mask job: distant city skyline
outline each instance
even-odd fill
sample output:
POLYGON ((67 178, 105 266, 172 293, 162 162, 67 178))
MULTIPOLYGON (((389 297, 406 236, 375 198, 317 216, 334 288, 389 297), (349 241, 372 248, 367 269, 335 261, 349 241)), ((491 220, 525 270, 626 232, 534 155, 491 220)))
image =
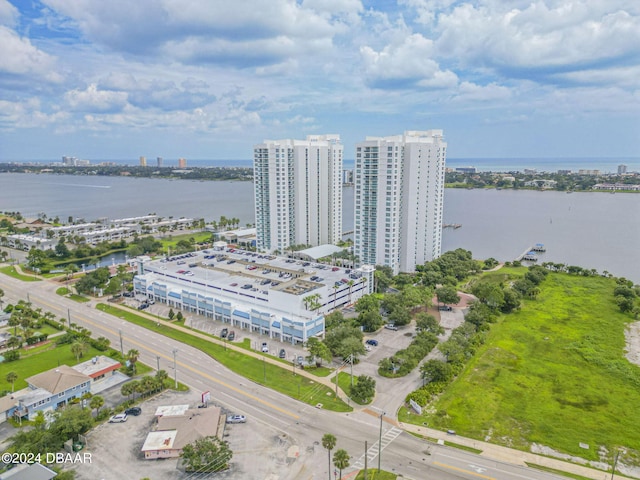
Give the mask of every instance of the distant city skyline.
POLYGON ((70 156, 85 159, 157 158, 218 159, 251 159, 253 145, 266 139, 296 138, 329 132, 341 135, 346 159, 354 158, 355 146, 364 136, 430 128, 435 125, 447 132, 448 158, 639 157, 640 149, 640 8, 628 0, 513 0, 505 3, 492 0, 247 0, 231 7, 224 2, 165 0, 141 0, 122 9, 119 3, 68 0, 0 1, 0 161, 23 161, 70 156))

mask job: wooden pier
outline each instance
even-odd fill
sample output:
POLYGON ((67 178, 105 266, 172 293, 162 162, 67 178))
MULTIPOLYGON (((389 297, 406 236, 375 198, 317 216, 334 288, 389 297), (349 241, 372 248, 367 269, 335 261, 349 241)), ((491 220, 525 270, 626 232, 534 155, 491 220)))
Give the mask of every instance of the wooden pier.
POLYGON ((539 258, 538 258, 537 254, 546 252, 546 249, 543 244, 536 244, 526 249, 522 254, 520 254, 516 259, 516 261, 522 261, 537 262, 539 258))

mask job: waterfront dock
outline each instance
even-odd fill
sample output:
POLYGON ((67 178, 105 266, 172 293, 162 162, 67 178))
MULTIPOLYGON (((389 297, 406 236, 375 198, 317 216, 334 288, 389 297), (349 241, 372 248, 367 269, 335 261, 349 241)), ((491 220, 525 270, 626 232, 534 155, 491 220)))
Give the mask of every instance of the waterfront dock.
POLYGON ((546 252, 546 248, 543 244, 539 243, 529 247, 521 254, 516 258, 516 261, 522 261, 537 262, 539 258, 537 254, 546 252))

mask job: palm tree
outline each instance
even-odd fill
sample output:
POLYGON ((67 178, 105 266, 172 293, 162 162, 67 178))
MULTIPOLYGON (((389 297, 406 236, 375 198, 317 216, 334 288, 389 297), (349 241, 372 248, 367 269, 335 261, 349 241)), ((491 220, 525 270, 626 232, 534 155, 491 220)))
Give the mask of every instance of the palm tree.
POLYGON ((331 450, 336 446, 337 440, 333 434, 328 433, 323 435, 322 440, 322 446, 328 450, 328 462, 329 476, 329 480, 331 480, 331 450))
POLYGON ((88 344, 85 342, 81 341, 77 341, 72 344, 70 348, 72 353, 73 353, 76 358, 77 363, 78 362, 80 357, 82 357, 88 350, 88 344))
POLYGON ((339 469, 339 474, 338 478, 342 478, 342 470, 348 468, 350 461, 350 457, 347 451, 343 449, 338 449, 335 453, 333 459, 334 466, 339 469))
POLYGON ((17 379, 18 379, 18 375, 15 371, 12 371, 8 372, 5 378, 6 378, 6 381, 11 383, 12 385, 12 394, 14 391, 14 384, 17 379))
POLYGON ((102 396, 96 395, 91 398, 90 403, 90 408, 94 409, 95 407, 96 411, 96 416, 98 416, 99 410, 104 404, 104 399, 102 396))
POLYGON ((349 304, 351 304, 352 294, 352 288, 355 282, 351 279, 348 283, 349 291, 348 293, 349 297, 349 304))
POLYGON ((130 349, 127 353, 126 355, 126 359, 132 364, 134 373, 136 370, 136 363, 140 354, 138 350, 134 349, 130 349))
POLYGON ((121 386, 121 393, 123 396, 127 396, 129 401, 131 395, 134 393, 137 382, 133 381, 134 382, 128 382, 121 386))
POLYGON ((7 347, 14 349, 14 350, 20 348, 22 345, 22 341, 19 337, 15 336, 11 336, 7 341, 7 347))

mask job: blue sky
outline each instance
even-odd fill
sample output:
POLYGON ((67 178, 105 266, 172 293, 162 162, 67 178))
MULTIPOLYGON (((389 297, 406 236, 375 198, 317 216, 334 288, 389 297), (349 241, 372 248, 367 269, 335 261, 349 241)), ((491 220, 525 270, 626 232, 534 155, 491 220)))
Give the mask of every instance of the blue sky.
POLYGON ((352 159, 354 144, 368 135, 392 135, 408 130, 444 129, 450 157, 640 157, 640 0, 243 0, 237 3, 218 0, 0 0, 0 160, 59 159, 64 154, 93 160, 150 158, 250 159, 253 145, 266 139, 301 138, 308 134, 337 133, 344 139, 346 157, 352 159))

